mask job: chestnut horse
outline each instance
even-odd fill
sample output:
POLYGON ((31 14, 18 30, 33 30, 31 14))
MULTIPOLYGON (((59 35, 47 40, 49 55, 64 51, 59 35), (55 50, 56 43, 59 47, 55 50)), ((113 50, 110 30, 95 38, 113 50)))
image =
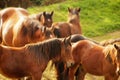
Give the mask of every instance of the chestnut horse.
POLYGON ((82 34, 81 27, 79 21, 79 16, 80 8, 75 8, 71 9, 73 8, 68 8, 69 15, 68 16, 68 21, 67 22, 63 22, 53 23, 52 27, 54 27, 54 32, 55 36, 60 37, 65 37, 69 36, 73 34, 82 34))
POLYGON ((42 24, 46 27, 50 28, 53 22, 53 21, 52 17, 54 12, 53 11, 49 13, 50 12, 43 11, 45 12, 42 12, 38 14, 34 14, 30 15, 30 18, 35 19, 36 19, 42 24))
POLYGON ((0 11, 0 13, 2 17, 2 25, 0 29, 0 37, 2 41, 2 44, 10 46, 16 46, 18 47, 23 46, 28 43, 34 43, 36 42, 45 40, 47 38, 51 37, 50 35, 53 35, 49 33, 49 34, 48 33, 47 35, 48 31, 47 32, 46 34, 46 31, 45 27, 41 24, 40 24, 38 20, 32 19, 28 17, 29 15, 29 13, 24 9, 20 8, 16 8, 10 7, 12 8, 7 8, 0 11))
POLYGON ((116 38, 118 39, 113 39, 107 40, 100 42, 100 45, 106 46, 112 44, 116 43, 120 43, 120 38, 116 38))
POLYGON ((32 78, 32 80, 41 80, 41 78, 42 74, 46 67, 49 61, 52 60, 55 62, 61 60, 63 60, 63 62, 71 64, 69 63, 73 62, 73 58, 71 52, 71 46, 70 37, 66 38, 59 38, 61 39, 55 38, 49 39, 38 43, 28 44, 22 47, 14 47, 2 46, 4 45, 0 44, 0 68, 1 69, 0 73, 7 77, 11 78, 16 79, 27 76, 31 76, 32 78))
POLYGON ((86 40, 82 40, 80 41, 76 42, 78 43, 73 44, 72 51, 73 56, 75 63, 69 70, 69 80, 74 80, 74 76, 76 71, 78 68, 79 67, 78 73, 77 76, 77 80, 84 80, 84 78, 86 74, 87 73, 88 73, 98 76, 104 76, 105 78, 105 80, 118 80, 118 79, 120 72, 119 66, 120 60, 120 46, 118 45, 109 45, 105 47, 99 45, 92 42, 93 41, 86 40))
MULTIPOLYGON (((66 66, 62 61, 58 61, 60 62, 55 63, 55 67, 57 71, 57 76, 58 74, 57 80, 69 80, 68 76, 69 68, 70 67, 66 67, 66 66)), ((82 40, 88 40, 94 42, 95 44, 99 44, 99 43, 95 41, 80 34, 75 34, 71 35, 71 43, 75 43, 82 40)))

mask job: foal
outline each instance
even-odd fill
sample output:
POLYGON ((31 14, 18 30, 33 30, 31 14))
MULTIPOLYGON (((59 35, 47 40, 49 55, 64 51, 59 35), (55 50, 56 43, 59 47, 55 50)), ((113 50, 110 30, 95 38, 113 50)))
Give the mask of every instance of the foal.
POLYGON ((111 45, 104 47, 87 40, 82 40, 78 42, 74 44, 73 43, 73 47, 72 52, 75 63, 69 70, 69 80, 74 80, 74 77, 75 73, 78 68, 79 67, 77 80, 84 80, 84 78, 86 74, 87 73, 88 73, 99 76, 104 76, 105 78, 105 80, 118 80, 118 79, 120 72, 120 68, 119 70, 120 66, 119 67, 120 59, 120 46, 116 45, 111 45))
POLYGON ((41 80, 42 73, 43 73, 49 61, 51 60, 55 62, 58 61, 63 60, 63 62, 68 63, 66 62, 70 63, 74 61, 73 60, 71 52, 71 48, 70 37, 69 38, 61 39, 55 38, 47 40, 42 42, 31 44, 26 45, 22 47, 16 48, 18 47, 12 47, 4 46, 0 44, 0 69, 1 69, 0 73, 7 77, 15 79, 13 78, 17 78, 16 79, 27 76, 31 76, 32 78, 32 80, 41 80))
POLYGON ((53 23, 52 27, 54 27, 54 32, 55 36, 60 37, 65 37, 69 36, 73 34, 82 34, 82 32, 79 20, 79 16, 80 8, 76 8, 72 9, 73 8, 68 8, 68 13, 69 11, 68 17, 68 21, 67 22, 63 22, 53 23))

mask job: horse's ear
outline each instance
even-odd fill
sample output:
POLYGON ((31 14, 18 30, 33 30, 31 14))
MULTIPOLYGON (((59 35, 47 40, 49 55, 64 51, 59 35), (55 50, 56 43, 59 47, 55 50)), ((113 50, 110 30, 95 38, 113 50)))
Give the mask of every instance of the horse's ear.
POLYGON ((80 12, 81 10, 81 8, 77 8, 77 11, 80 12))
POLYGON ((43 13, 44 17, 46 15, 46 11, 44 11, 43 13))
POLYGON ((114 44, 114 47, 117 49, 119 49, 119 46, 116 44, 114 44))
POLYGON ((71 47, 71 36, 69 36, 67 40, 67 41, 71 47))
POLYGON ((51 14, 52 17, 54 12, 54 11, 52 11, 51 14))
POLYGON ((108 56, 107 54, 106 58, 110 63, 113 63, 113 61, 111 56, 108 52, 108 56))
POLYGON ((66 45, 70 45, 71 47, 71 36, 67 37, 69 38, 64 38, 64 42, 66 45))
POLYGON ((71 8, 68 7, 68 11, 71 12, 71 8))

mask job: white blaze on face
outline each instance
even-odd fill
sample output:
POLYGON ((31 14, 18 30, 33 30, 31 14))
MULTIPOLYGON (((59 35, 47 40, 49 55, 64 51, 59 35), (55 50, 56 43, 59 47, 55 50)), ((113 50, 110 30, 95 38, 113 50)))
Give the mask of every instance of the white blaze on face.
POLYGON ((0 14, 0 28, 2 25, 2 16, 0 14))
POLYGON ((119 64, 119 63, 117 63, 116 75, 117 74, 118 76, 120 71, 119 64))

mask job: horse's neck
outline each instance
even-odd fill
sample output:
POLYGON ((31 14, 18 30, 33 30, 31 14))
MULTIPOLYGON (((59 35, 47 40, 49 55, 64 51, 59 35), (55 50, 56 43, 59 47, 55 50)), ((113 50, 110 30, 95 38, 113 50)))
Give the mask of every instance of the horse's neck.
POLYGON ((82 34, 81 27, 79 21, 79 17, 72 17, 74 18, 70 18, 68 21, 68 23, 69 23, 73 26, 69 26, 71 27, 71 33, 73 34, 77 34, 75 33, 80 34, 82 34))
POLYGON ((72 16, 74 17, 70 17, 68 20, 68 23, 72 23, 70 24, 80 27, 79 18, 78 16, 72 16))

